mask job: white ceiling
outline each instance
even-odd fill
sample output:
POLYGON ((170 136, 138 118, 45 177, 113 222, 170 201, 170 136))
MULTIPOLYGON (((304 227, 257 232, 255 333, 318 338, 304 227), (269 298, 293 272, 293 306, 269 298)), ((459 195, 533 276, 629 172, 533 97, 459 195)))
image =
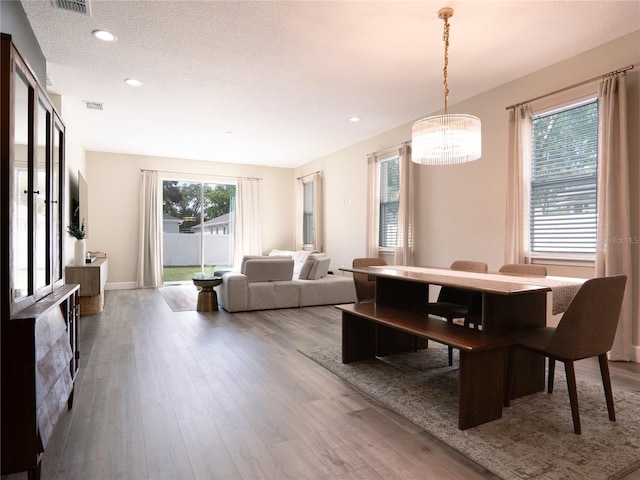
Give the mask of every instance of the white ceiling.
POLYGON ((640 29, 640 1, 254 1, 89 1, 90 17, 54 8, 54 0, 21 1, 45 56, 51 91, 62 95, 63 115, 86 150, 289 167, 298 166, 443 108, 443 21, 436 16, 440 7, 451 6, 456 12, 451 20, 449 72, 450 105, 636 30, 640 29), (90 34, 95 29, 107 29, 119 37, 115 43, 103 43, 90 34), (104 102, 104 111, 86 110, 84 101, 104 102), (123 83, 131 76, 145 84, 137 89, 123 83), (354 114, 362 119, 357 124, 348 121, 354 114))

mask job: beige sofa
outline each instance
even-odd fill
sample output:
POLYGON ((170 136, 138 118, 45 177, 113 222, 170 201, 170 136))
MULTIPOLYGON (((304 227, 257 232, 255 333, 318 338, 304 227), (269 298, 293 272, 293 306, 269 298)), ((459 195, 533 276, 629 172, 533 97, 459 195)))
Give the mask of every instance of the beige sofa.
POLYGON ((220 306, 230 312, 284 308, 288 308, 349 303, 355 302, 356 296, 353 278, 329 273, 330 258, 323 254, 309 254, 309 253, 273 251, 269 256, 244 256, 239 272, 221 272, 222 284, 216 287, 220 306))

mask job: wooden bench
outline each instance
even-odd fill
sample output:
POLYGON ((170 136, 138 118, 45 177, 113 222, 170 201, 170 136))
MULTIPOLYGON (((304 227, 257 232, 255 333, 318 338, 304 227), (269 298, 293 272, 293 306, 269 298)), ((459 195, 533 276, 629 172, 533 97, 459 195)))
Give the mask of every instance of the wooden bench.
POLYGON ((505 362, 508 349, 512 342, 507 337, 474 330, 460 325, 450 324, 441 319, 388 306, 372 303, 361 303, 336 306, 342 313, 342 362, 348 363, 396 353, 412 351, 418 348, 424 348, 428 339, 460 350, 459 380, 459 402, 458 425, 460 429, 470 428, 502 417, 502 412, 505 372, 505 362), (422 343, 415 341, 422 338, 422 343))

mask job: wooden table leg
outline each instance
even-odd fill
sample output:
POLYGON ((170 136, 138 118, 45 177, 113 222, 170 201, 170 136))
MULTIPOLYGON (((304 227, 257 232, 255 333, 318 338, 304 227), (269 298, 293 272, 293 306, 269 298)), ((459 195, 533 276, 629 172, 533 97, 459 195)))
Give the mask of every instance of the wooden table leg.
POLYGON ((464 430, 502 417, 502 411, 505 379, 504 378, 504 367, 506 356, 506 348, 499 348, 476 352, 460 351, 459 381, 459 428, 464 430))
MULTIPOLYGON (((503 334, 523 329, 546 326, 546 292, 535 292, 531 293, 514 295, 483 294, 483 330, 489 333, 496 333, 503 334)), ((544 390, 545 384, 545 367, 544 358, 533 353, 520 350, 518 354, 514 380, 514 385, 512 398, 518 398, 526 395, 544 390)), ((506 358, 504 368, 506 372, 506 358)))

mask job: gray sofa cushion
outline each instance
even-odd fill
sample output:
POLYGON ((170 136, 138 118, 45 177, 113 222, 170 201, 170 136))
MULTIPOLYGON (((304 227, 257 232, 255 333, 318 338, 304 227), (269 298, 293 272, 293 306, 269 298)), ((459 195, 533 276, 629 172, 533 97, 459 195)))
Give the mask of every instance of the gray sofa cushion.
POLYGON ((299 307, 299 285, 297 281, 279 281, 274 283, 274 287, 275 301, 277 308, 292 308, 299 307))
POLYGON ((331 261, 329 257, 322 257, 320 258, 316 258, 311 269, 307 278, 310 280, 317 280, 327 275, 329 270, 330 262, 331 261))
POLYGON ((273 282, 253 282, 248 290, 247 303, 247 310, 254 310, 273 309, 277 307, 275 300, 275 290, 273 282))
POLYGON ((300 291, 299 307, 318 305, 352 303, 356 300, 354 278, 338 275, 328 275, 317 280, 298 280, 300 291))
POLYGON ((263 257, 259 258, 247 259, 244 265, 244 275, 246 275, 249 283, 260 282, 285 281, 292 280, 293 273, 294 261, 291 257, 282 258, 278 257, 263 257))
POLYGON ((311 271, 315 263, 315 255, 308 255, 302 264, 298 275, 298 279, 304 279, 302 280, 308 279, 309 274, 311 271))
POLYGON ((241 261, 240 272, 241 273, 245 274, 245 268, 247 261, 254 260, 258 260, 273 259, 271 260, 280 259, 287 259, 294 258, 290 255, 273 255, 269 256, 261 255, 245 255, 241 261))

